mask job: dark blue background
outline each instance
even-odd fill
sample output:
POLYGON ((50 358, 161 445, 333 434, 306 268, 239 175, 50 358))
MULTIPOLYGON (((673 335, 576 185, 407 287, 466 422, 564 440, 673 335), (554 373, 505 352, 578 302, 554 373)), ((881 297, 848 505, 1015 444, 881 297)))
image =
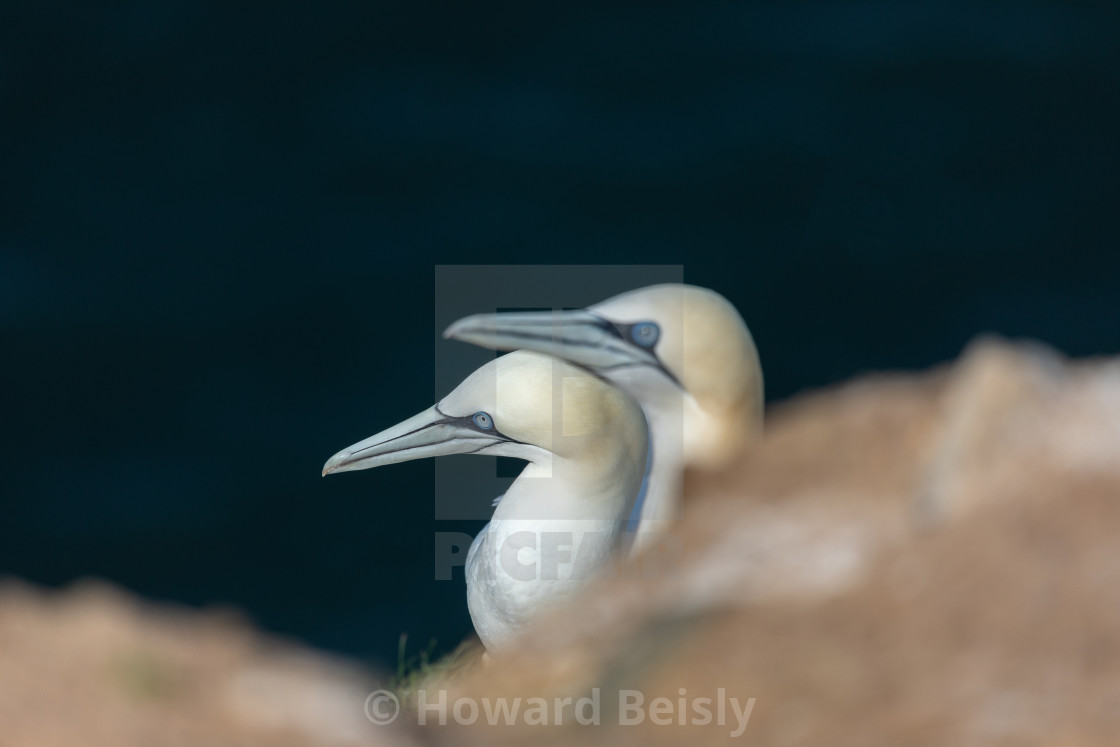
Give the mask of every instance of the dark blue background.
POLYGON ((1120 6, 1113 2, 984 2, 947 0, 577 5, 447 3, 9 0, 0 5, 0 340, 3 346, 3 481, 0 570, 52 585, 90 574, 107 577, 151 597, 237 604, 269 628, 353 654, 391 662, 402 630, 419 646, 434 636, 447 649, 470 629, 461 582, 432 582, 431 531, 476 531, 478 524, 433 521, 430 461, 322 481, 320 465, 334 451, 432 403, 433 266, 445 263, 680 263, 688 281, 717 289, 738 305, 757 336, 772 399, 873 369, 926 366, 952 357, 980 330, 1036 336, 1076 356, 1119 351, 1120 6))

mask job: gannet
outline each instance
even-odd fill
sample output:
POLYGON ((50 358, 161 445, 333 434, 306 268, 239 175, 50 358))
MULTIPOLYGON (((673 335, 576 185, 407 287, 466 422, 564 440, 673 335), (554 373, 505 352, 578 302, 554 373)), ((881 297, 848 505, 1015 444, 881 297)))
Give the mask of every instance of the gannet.
POLYGON ((629 393, 640 403, 648 419, 651 438, 651 471, 639 512, 633 552, 641 552, 657 536, 671 530, 671 520, 679 516, 683 467, 717 467, 725 464, 761 432, 764 404, 762 371, 753 338, 734 305, 712 290, 681 284, 663 284, 627 292, 581 310, 481 314, 457 320, 444 332, 444 336, 499 350, 527 349, 553 354, 586 367, 629 393))
POLYGON ((520 350, 483 365, 433 407, 335 454, 324 464, 323 474, 369 468, 426 457, 453 454, 491 454, 525 459, 528 464, 497 503, 491 520, 473 541, 466 560, 468 606, 475 629, 489 652, 515 636, 531 618, 550 605, 570 596, 596 570, 610 565, 643 482, 648 450, 648 433, 643 413, 634 399, 578 367, 548 355, 520 350))

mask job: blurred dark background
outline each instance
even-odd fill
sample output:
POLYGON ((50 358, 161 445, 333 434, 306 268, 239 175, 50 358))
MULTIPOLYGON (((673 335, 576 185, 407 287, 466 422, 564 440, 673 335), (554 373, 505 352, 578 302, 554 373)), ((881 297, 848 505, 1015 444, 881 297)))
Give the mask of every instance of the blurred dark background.
POLYGON ((430 461, 323 480, 318 471, 331 453, 433 402, 433 277, 436 264, 545 263, 682 264, 686 281, 718 289, 737 305, 756 334, 773 400, 870 370, 924 367, 953 357, 982 330, 1038 338, 1078 357, 1120 351, 1120 146, 1120 6, 1114 2, 647 2, 619 5, 154 0, 110 2, 0 2, 0 324, 3 439, 0 571, 55 586, 85 575, 104 576, 152 598, 237 605, 266 627, 335 650, 392 665, 401 631, 414 647, 452 648, 470 629, 462 581, 432 581, 432 531, 478 531, 479 522, 436 522, 432 514, 430 461))

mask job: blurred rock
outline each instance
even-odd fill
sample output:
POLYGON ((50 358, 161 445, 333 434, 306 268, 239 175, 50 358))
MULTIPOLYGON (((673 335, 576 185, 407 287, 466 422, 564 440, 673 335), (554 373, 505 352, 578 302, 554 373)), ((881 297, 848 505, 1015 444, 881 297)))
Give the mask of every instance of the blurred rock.
MULTIPOLYGON (((744 735, 751 745, 1114 744, 1120 717, 1120 361, 1070 362, 1040 346, 985 339, 974 343, 954 366, 919 375, 876 375, 824 392, 807 395, 774 409, 765 440, 728 472, 689 475, 686 512, 658 575, 623 569, 571 607, 536 625, 517 652, 444 683, 455 697, 581 697, 600 690, 602 730, 565 726, 527 731, 559 742, 726 743, 733 725, 660 725, 617 726, 619 690, 640 690, 645 700, 732 696, 757 699, 744 735)), ((470 731, 481 744, 525 739, 523 728, 470 731)))
POLYGON ((232 612, 200 611, 144 603, 101 582, 84 582, 62 592, 46 592, 10 579, 0 584, 0 745, 39 746, 158 745, 329 745, 415 745, 403 728, 375 727, 364 718, 363 704, 368 693, 376 687, 370 674, 348 663, 261 635, 232 612))

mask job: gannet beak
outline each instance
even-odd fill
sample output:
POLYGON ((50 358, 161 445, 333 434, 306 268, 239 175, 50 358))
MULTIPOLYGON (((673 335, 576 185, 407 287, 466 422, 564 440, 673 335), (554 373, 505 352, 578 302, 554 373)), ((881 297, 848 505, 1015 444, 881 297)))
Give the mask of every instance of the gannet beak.
POLYGON ((462 426, 462 418, 449 417, 441 413, 436 405, 429 409, 337 453, 325 463, 322 474, 365 469, 427 457, 475 451, 499 440, 462 426))
POLYGON ((582 310, 530 312, 509 312, 473 315, 456 321, 444 331, 442 336, 497 350, 531 350, 553 355, 590 368, 615 368, 623 366, 646 365, 662 368, 661 364, 653 353, 628 341, 616 325, 594 313, 582 310))

